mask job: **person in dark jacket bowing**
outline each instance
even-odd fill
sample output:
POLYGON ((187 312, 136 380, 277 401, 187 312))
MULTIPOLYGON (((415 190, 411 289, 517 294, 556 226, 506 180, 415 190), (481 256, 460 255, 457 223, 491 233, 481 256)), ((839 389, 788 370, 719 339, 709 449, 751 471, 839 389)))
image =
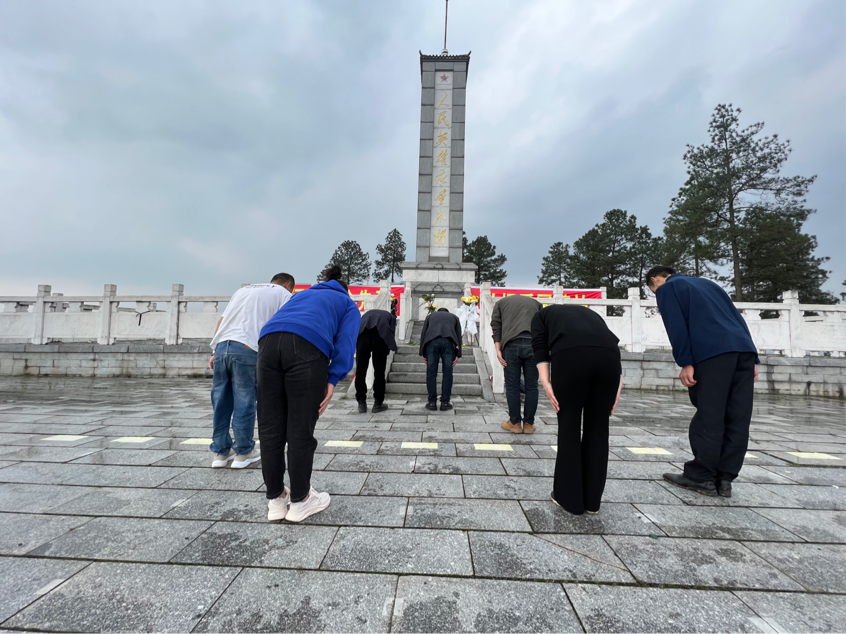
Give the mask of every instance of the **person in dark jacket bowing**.
POLYGON ((373 393, 374 399, 373 414, 385 411, 389 408, 384 403, 386 384, 385 372, 387 359, 390 351, 397 351, 397 345, 395 339, 396 317, 388 311, 377 309, 366 311, 362 318, 356 348, 356 364, 355 387, 359 413, 367 413, 366 399, 367 393, 366 378, 371 356, 373 361, 374 375, 373 393))
POLYGON ((622 384, 621 357, 616 336, 609 330, 601 316, 588 308, 577 305, 552 305, 541 310, 532 319, 532 348, 544 391, 558 417, 558 446, 551 500, 574 515, 598 512, 606 481, 609 446, 609 420, 618 403, 622 384))
POLYGON ((443 373, 440 411, 447 411, 453 408, 450 401, 453 381, 453 369, 462 354, 462 349, 461 345, 462 337, 460 322, 457 316, 451 313, 445 308, 441 308, 427 316, 422 329, 419 353, 427 367, 427 381, 428 401, 425 407, 429 410, 437 410, 437 375, 439 363, 443 364, 443 373))

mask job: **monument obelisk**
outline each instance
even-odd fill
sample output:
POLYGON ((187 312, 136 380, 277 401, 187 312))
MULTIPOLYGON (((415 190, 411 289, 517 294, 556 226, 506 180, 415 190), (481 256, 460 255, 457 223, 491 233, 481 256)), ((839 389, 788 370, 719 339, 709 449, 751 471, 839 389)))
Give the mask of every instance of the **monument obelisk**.
MULTIPOLYGON (((446 48, 446 24, 444 49, 440 55, 427 55, 420 52, 421 97, 420 140, 417 211, 416 260, 403 263, 403 279, 411 288, 411 297, 416 309, 423 294, 432 293, 439 299, 455 300, 461 297, 475 280, 476 264, 463 262, 463 248, 466 93, 470 54, 450 55, 446 48)), ((415 309, 413 319, 419 318, 415 309)))

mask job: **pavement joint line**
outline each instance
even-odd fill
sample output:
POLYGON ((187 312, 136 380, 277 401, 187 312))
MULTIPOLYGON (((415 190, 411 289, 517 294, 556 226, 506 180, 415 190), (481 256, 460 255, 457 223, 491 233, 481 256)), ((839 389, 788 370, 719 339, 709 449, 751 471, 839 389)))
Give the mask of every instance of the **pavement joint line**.
POLYGON ((474 448, 478 451, 513 451, 512 445, 508 444, 474 443, 474 448))
POLYGON ((337 440, 328 440, 323 446, 330 447, 347 447, 356 448, 361 447, 364 441, 337 440))

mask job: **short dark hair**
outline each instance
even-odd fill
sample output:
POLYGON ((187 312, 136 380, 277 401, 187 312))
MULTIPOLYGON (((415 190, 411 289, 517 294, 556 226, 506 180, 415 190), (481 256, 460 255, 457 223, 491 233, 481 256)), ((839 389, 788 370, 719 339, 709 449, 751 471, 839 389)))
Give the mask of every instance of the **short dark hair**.
POLYGON ((438 308, 437 312, 449 312, 449 310, 447 308, 443 307, 439 308, 438 308))
POLYGON ((283 272, 277 274, 271 279, 271 283, 275 283, 284 286, 291 285, 292 287, 295 286, 295 280, 293 276, 289 274, 283 272))
POLYGON ((662 265, 658 265, 650 269, 646 274, 645 278, 647 286, 650 286, 653 278, 658 277, 666 278, 677 273, 672 267, 662 265))
POLYGON ((338 281, 344 288, 348 290, 348 284, 343 278, 343 271, 339 265, 330 265, 322 272, 323 282, 338 281))

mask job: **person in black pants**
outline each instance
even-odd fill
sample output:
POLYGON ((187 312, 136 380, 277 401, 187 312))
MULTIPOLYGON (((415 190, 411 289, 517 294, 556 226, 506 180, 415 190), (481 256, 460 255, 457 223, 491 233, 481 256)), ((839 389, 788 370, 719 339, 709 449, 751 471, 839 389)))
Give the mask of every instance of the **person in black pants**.
POLYGON ((356 347, 356 366, 355 387, 359 413, 367 413, 366 397, 367 393, 366 379, 371 355, 373 360, 374 374, 374 380, 373 391, 374 399, 373 414, 385 411, 389 409, 384 403, 386 383, 385 371, 387 359, 390 351, 397 351, 397 345, 395 339, 396 317, 388 311, 377 309, 366 311, 362 319, 356 347))
POLYGON ((691 402, 697 409, 689 427, 689 439, 694 459, 685 463, 683 474, 666 473, 663 478, 674 485, 708 496, 732 497, 732 480, 737 477, 744 461, 748 444, 753 404, 754 383, 758 380, 757 350, 745 321, 725 291, 711 280, 679 275, 670 267, 656 266, 646 274, 647 285, 656 295, 658 307, 672 346, 674 358, 682 369, 679 376, 681 383, 688 388, 691 402))
POLYGON ((551 500, 574 515, 598 512, 606 481, 609 446, 609 419, 618 404, 622 383, 621 358, 617 338, 608 328, 600 315, 586 307, 575 305, 553 305, 543 309, 532 318, 532 347, 544 391, 558 417, 558 447, 551 500))
POLYGON ((445 308, 441 308, 427 316, 422 329, 419 353, 427 367, 427 381, 428 401, 425 408, 432 411, 437 410, 437 378, 438 366, 442 362, 443 370, 441 401, 440 411, 446 411, 454 409, 450 401, 453 381, 453 369, 462 354, 461 339, 461 326, 458 317, 450 312, 445 308))

